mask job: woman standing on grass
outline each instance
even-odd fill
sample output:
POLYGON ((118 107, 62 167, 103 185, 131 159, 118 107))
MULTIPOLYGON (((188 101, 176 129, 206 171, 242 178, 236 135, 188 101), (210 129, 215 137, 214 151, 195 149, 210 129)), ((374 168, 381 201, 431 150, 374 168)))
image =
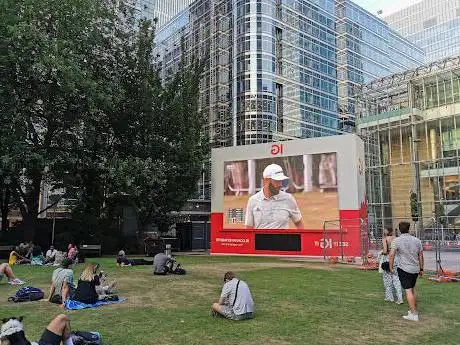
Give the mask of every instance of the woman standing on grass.
MULTIPOLYGON (((396 291, 397 299, 397 304, 402 304, 403 302, 402 289, 396 268, 393 273, 388 270, 384 270, 383 275, 383 280, 385 291, 385 301, 394 302, 393 287, 396 291)), ((395 238, 392 228, 388 228, 384 237, 382 241, 383 249, 381 255, 384 255, 382 262, 388 262, 388 256, 390 252, 392 243, 395 238)), ((397 267, 397 258, 395 258, 395 267, 397 267)))

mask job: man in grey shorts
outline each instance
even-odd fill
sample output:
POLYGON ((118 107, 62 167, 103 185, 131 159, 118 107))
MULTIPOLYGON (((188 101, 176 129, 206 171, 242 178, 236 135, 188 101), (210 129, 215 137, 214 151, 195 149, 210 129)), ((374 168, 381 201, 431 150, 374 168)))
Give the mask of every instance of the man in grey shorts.
POLYGON ((232 320, 241 320, 253 318, 254 304, 248 285, 243 281, 237 279, 234 273, 229 271, 224 276, 224 286, 218 303, 214 303, 212 306, 212 312, 214 316, 220 316, 232 320))
POLYGON ((423 253, 423 248, 420 240, 417 238, 409 234, 410 223, 406 222, 398 223, 401 236, 392 241, 389 259, 390 270, 393 274, 395 257, 397 254, 399 261, 397 272, 401 285, 405 290, 407 299, 410 309, 407 315, 404 315, 403 318, 410 321, 418 321, 419 318, 416 306, 415 285, 418 277, 423 275, 424 260, 423 253))

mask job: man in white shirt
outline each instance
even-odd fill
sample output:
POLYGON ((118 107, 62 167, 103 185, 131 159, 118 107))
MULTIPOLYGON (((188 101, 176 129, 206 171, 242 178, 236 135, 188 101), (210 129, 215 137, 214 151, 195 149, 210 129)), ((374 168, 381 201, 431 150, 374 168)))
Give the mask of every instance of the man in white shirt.
POLYGON ((298 230, 304 228, 302 216, 298 207, 296 201, 292 195, 281 190, 283 186, 283 181, 290 179, 284 173, 280 165, 274 164, 270 164, 263 170, 263 186, 262 190, 250 197, 247 206, 245 220, 246 229, 289 229, 289 220, 292 220, 298 230))
POLYGON ((235 320, 253 319, 254 304, 248 285, 243 281, 237 279, 234 273, 229 271, 224 276, 224 286, 218 303, 214 303, 212 307, 213 316, 221 316, 228 319, 235 320))
POLYGON ((54 262, 56 257, 57 251, 52 244, 47 252, 46 251, 45 263, 52 263, 54 262))

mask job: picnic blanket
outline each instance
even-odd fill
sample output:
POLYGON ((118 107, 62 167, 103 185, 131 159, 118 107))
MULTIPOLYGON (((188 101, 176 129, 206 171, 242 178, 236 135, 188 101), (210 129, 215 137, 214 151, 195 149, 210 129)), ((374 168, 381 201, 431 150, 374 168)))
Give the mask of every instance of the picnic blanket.
POLYGON ((125 299, 127 298, 119 298, 119 300, 117 301, 99 301, 93 304, 86 304, 78 301, 72 300, 67 300, 64 305, 65 309, 72 310, 78 310, 90 308, 95 308, 104 305, 117 304, 122 303, 127 300, 125 299))

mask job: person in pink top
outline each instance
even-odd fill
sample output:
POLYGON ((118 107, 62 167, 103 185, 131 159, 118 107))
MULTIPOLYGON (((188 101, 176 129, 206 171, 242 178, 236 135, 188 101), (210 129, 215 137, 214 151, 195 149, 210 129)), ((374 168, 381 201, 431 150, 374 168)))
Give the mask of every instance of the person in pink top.
POLYGON ((68 249, 67 257, 72 260, 74 260, 76 259, 77 251, 76 245, 72 244, 69 244, 68 249))

